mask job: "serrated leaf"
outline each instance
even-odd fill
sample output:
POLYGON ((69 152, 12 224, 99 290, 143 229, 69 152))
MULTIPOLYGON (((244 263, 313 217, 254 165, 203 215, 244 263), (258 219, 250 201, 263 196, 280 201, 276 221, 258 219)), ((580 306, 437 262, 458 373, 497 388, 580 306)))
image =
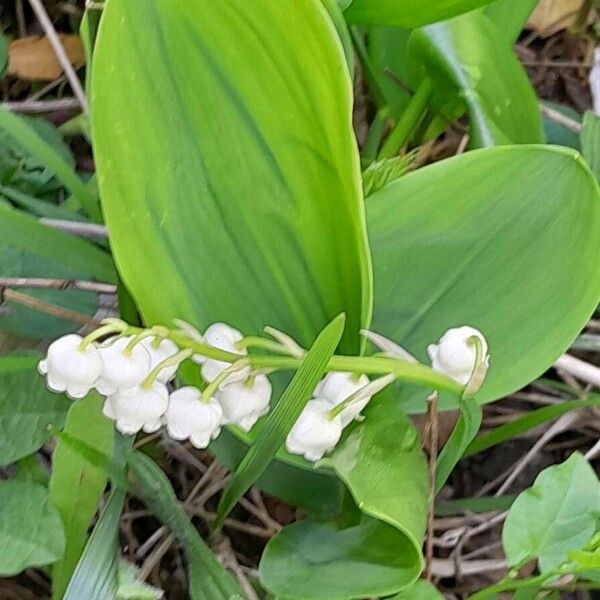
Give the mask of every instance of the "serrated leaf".
POLYGON ((253 444, 242 461, 224 492, 219 503, 215 527, 220 527, 227 515, 242 496, 266 469, 285 440, 287 435, 300 415, 304 407, 311 397, 326 368, 327 363, 335 351, 343 334, 346 316, 342 314, 335 318, 319 335, 302 361, 291 382, 276 405, 262 425, 253 444))
POLYGON ((409 155, 398 156, 384 159, 371 163, 363 173, 363 187, 365 198, 376 192, 389 183, 401 177, 412 170, 415 158, 415 154, 407 154, 409 155))

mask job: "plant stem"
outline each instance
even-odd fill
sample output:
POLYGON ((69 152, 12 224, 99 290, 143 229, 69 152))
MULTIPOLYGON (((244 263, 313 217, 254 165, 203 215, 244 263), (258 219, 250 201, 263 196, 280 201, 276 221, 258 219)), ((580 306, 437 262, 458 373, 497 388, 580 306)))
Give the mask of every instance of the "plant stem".
POLYGON ((433 85, 430 79, 425 78, 420 84, 411 100, 392 131, 387 138, 378 156, 378 159, 389 158, 397 155, 401 147, 404 146, 421 120, 433 91, 433 85))
POLYGON ((390 115, 389 107, 386 106, 378 110, 370 127, 367 136, 363 149, 362 158, 363 167, 367 167, 376 160, 379 147, 384 133, 386 122, 390 115))

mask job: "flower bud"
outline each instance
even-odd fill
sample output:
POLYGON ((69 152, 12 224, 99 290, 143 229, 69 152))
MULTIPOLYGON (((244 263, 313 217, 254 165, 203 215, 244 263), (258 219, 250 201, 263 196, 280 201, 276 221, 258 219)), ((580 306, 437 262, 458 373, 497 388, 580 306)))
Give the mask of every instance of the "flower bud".
MULTIPOLYGON (((369 378, 365 375, 360 375, 357 380, 351 372, 330 372, 326 376, 320 383, 315 392, 316 396, 327 401, 332 408, 338 405, 352 395, 369 384, 369 378)), ((352 403, 340 413, 343 427, 345 427, 353 420, 358 417, 370 400, 372 395, 368 395, 352 403)))
POLYGON ((73 399, 81 398, 87 395, 97 382, 102 370, 102 360, 96 347, 90 344, 84 349, 79 348, 83 338, 76 334, 69 334, 57 339, 49 346, 46 357, 38 363, 38 369, 41 374, 46 375, 47 386, 51 390, 59 393, 64 392, 73 399))
POLYGON ((266 376, 261 373, 246 381, 231 383, 217 392, 216 397, 223 410, 223 424, 235 424, 245 431, 250 431, 258 419, 268 412, 272 389, 271 384, 266 376))
POLYGON ((308 402, 286 439, 286 448, 290 453, 301 455, 307 460, 314 462, 321 459, 325 453, 334 448, 341 436, 343 428, 340 416, 329 419, 329 413, 331 406, 330 402, 319 397, 308 402))
POLYGON ((489 360, 487 343, 481 332, 469 326, 450 329, 442 336, 437 344, 430 344, 427 349, 428 354, 432 362, 432 369, 447 375, 462 385, 467 385, 477 365, 477 347, 472 338, 477 338, 481 346, 481 363, 487 364, 489 360))
POLYGON ((116 421, 116 427, 121 433, 129 435, 137 433, 142 429, 149 434, 158 430, 162 423, 161 419, 168 407, 168 391, 165 385, 155 380, 150 389, 140 386, 124 390, 119 390, 107 397, 105 401, 103 411, 105 416, 116 421))
MULTIPOLYGON (((153 370, 158 364, 178 353, 179 349, 175 343, 168 339, 160 339, 160 343, 156 347, 156 338, 144 338, 140 343, 147 351, 150 356, 150 360, 149 371, 153 370)), ((178 365, 162 368, 157 378, 158 381, 165 384, 173 379, 178 369, 178 365)))
POLYGON ((102 359, 103 369, 95 388, 103 395, 110 395, 120 390, 125 390, 139 386, 150 371, 151 358, 149 353, 141 343, 135 345, 130 353, 125 353, 125 349, 134 336, 128 336, 115 339, 109 339, 107 345, 100 346, 99 351, 102 359))
MULTIPOLYGON (((247 355, 247 349, 237 349, 236 344, 243 339, 242 333, 238 330, 224 323, 214 323, 208 327, 203 337, 206 344, 213 347, 229 352, 241 355, 247 355)), ((222 371, 229 367, 230 363, 209 358, 202 357, 202 363, 201 370, 203 378, 209 383, 213 381, 220 375, 222 371)), ((249 367, 237 371, 230 374, 223 386, 246 379, 250 372, 249 367)))
POLYGON ((179 389, 171 394, 169 398, 169 404, 164 418, 169 436, 173 439, 178 440, 190 439, 191 443, 197 448, 206 448, 212 439, 216 438, 220 432, 223 413, 220 404, 213 397, 207 402, 202 401, 200 391, 194 387, 188 386, 179 389))

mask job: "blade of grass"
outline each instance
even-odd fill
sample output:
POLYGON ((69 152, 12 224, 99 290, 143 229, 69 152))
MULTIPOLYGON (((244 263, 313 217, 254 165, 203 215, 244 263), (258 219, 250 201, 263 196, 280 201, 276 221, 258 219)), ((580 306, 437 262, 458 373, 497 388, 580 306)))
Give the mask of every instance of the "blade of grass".
POLYGON ((102 218, 98 201, 89 191, 85 183, 64 159, 22 119, 18 116, 0 107, 0 128, 7 132, 24 149, 48 168, 80 202, 83 209, 90 218, 97 222, 101 222, 102 218))
POLYGON ((345 316, 341 314, 322 330, 303 360, 301 365, 280 399, 263 424, 254 443, 242 460, 230 483, 224 491, 218 507, 215 528, 220 528, 228 514, 241 497, 263 473, 281 446, 311 396, 339 342, 343 333, 345 322, 345 316))
POLYGON ((474 398, 464 399, 460 401, 460 417, 449 439, 442 450, 438 458, 437 464, 436 483, 436 494, 440 491, 456 465, 463 456, 465 451, 479 430, 481 424, 482 414, 482 408, 474 398))
POLYGON ((243 592, 229 572, 219 563, 214 554, 200 536, 180 504, 167 477, 156 463, 149 457, 139 452, 135 452, 130 455, 128 463, 131 471, 135 476, 138 484, 135 489, 135 493, 172 532, 178 538, 185 548, 188 564, 189 592, 191 600, 244 600, 243 592))
POLYGON ((467 458, 524 433, 549 421, 557 418, 571 411, 594 406, 600 405, 600 395, 594 394, 585 399, 567 401, 562 403, 543 407, 531 412, 512 422, 507 423, 484 434, 472 441, 462 457, 467 458))

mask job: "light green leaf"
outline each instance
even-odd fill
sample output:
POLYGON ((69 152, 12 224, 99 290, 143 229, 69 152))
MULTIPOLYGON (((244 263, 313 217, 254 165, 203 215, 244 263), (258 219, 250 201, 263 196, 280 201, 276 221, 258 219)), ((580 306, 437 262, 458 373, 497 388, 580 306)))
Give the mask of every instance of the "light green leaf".
POLYGON ((600 403, 600 396, 596 395, 592 395, 587 399, 565 401, 558 404, 543 407, 527 413, 522 417, 507 423, 487 432, 471 442, 464 454, 464 458, 474 455, 525 433, 530 430, 573 410, 578 410, 592 406, 598 406, 600 403))
POLYGON ((423 2, 423 0, 354 0, 345 12, 345 16, 350 23, 355 23, 371 25, 394 26, 413 28, 427 24, 448 19, 459 14, 472 10, 490 3, 493 0, 436 0, 432 2, 423 2))
POLYGON ((412 35, 409 41, 408 51, 415 70, 436 83, 434 103, 442 110, 452 97, 458 95, 468 109, 470 122, 470 145, 480 147, 514 143, 535 143, 543 141, 541 121, 537 98, 527 75, 511 48, 501 36, 497 27, 481 12, 473 12, 462 16, 417 30, 412 35))
MULTIPOLYGON (((388 389, 371 400, 366 410, 364 422, 355 426, 343 439, 332 455, 330 460, 335 471, 348 488, 361 511, 394 526, 407 539, 403 544, 403 563, 413 579, 419 575, 422 565, 421 548, 426 525, 429 494, 428 468, 417 431, 403 411, 395 394, 388 389)), ((404 582, 407 586, 413 580, 404 582)))
POLYGON ((530 15, 540 0, 496 0, 486 6, 483 10, 488 17, 494 24, 509 45, 513 45, 517 40, 523 29, 530 15))
POLYGON ((116 595, 116 600, 159 600, 165 596, 163 591, 147 584, 137 578, 138 569, 133 565, 125 561, 121 561, 119 565, 118 576, 119 586, 116 595))
POLYGON ((47 490, 43 486, 27 481, 0 481, 0 548, 0 576, 12 576, 31 566, 40 566, 50 564, 62 556, 65 543, 63 529, 59 514, 50 502, 47 490))
POLYGON ((258 333, 267 323, 290 334, 305 346, 335 316, 345 311, 349 325, 340 349, 351 353, 360 350, 359 328, 369 321, 371 308, 370 269, 365 232, 358 152, 352 129, 352 89, 344 55, 332 23, 318 0, 283 3, 277 0, 258 0, 242 3, 174 0, 124 0, 107 3, 97 42, 92 80, 92 124, 101 193, 113 249, 123 278, 148 324, 181 317, 201 328, 214 321, 225 321, 248 333, 258 333))
POLYGON ((220 499, 214 526, 218 528, 222 526, 224 520, 236 503, 266 469, 284 442, 287 435, 294 425, 323 375, 327 364, 337 348, 344 330, 345 316, 342 314, 335 318, 319 335, 303 359, 291 382, 258 431, 256 439, 240 464, 220 499))
POLYGON ((340 530, 331 525, 304 521, 287 526, 269 542, 260 562, 261 581, 268 590, 287 600, 347 600, 378 596, 386 596, 397 592, 413 582, 420 573, 411 557, 413 551, 407 538, 394 528, 379 521, 367 519, 359 525, 340 530))
POLYGON ((365 198, 374 193, 389 183, 403 176, 412 170, 415 160, 415 154, 411 154, 393 157, 374 162, 370 164, 363 174, 363 186, 365 198))
MULTIPOLYGON (((578 154, 570 150, 544 147, 502 147, 476 151, 423 168, 386 186, 366 202, 376 281, 376 304, 372 329, 399 343, 422 361, 427 362, 426 346, 438 340, 447 329, 463 325, 475 326, 488 338, 491 358, 487 379, 476 398, 482 403, 494 400, 519 389, 544 372, 571 343, 595 309, 600 295, 600 264, 596 258, 600 240, 600 198, 597 183, 578 154), (548 277, 548 264, 552 265, 552 277, 548 277)), ((424 411, 425 391, 404 387, 405 409, 424 411)), ((457 405, 457 398, 440 396, 441 409, 457 405)))
POLYGON ((467 448, 478 432, 481 425, 482 415, 481 405, 474 399, 459 399, 460 416, 448 440, 441 451, 438 458, 436 476, 436 494, 440 491, 456 465, 464 454, 467 448))
POLYGON ((233 578, 218 561, 192 524, 179 502, 166 476, 154 461, 147 456, 135 451, 130 455, 128 463, 138 482, 136 493, 163 523, 170 528, 173 533, 185 547, 188 565, 189 591, 191 600, 243 600, 244 596, 241 589, 233 578))
MULTIPOLYGON (((51 498, 60 513, 65 529, 66 545, 64 557, 54 565, 52 576, 53 598, 62 597, 86 543, 88 530, 107 482, 106 470, 91 463, 79 453, 59 439, 53 455, 53 466, 49 489, 51 498)), ((114 424, 102 415, 103 398, 92 394, 72 404, 66 422, 65 431, 72 435, 85 439, 88 444, 99 451, 110 454, 112 452, 114 424)))
POLYGON ((584 157, 590 166, 596 177, 600 179, 600 117, 590 111, 585 113, 583 120, 583 128, 581 134, 581 140, 582 150, 584 157))
POLYGON ((562 464, 549 467, 540 473, 532 487, 520 494, 514 502, 505 521, 502 534, 502 541, 508 564, 514 567, 534 558, 538 558, 541 574, 545 573, 560 565, 567 559, 569 551, 581 549, 588 543, 594 533, 597 520, 600 515, 600 486, 596 474, 582 455, 575 453, 562 464))
POLYGON ((387 600, 444 600, 444 596, 430 583, 424 580, 419 580, 410 587, 389 599, 387 600))
POLYGON ((2 362, 13 360, 2 358, 0 362, 0 465, 7 465, 39 449, 51 436, 53 427, 61 428, 64 423, 71 402, 61 395, 54 394, 47 390, 44 380, 35 369, 36 359, 33 365, 17 366, 14 370, 1 368, 2 362))

